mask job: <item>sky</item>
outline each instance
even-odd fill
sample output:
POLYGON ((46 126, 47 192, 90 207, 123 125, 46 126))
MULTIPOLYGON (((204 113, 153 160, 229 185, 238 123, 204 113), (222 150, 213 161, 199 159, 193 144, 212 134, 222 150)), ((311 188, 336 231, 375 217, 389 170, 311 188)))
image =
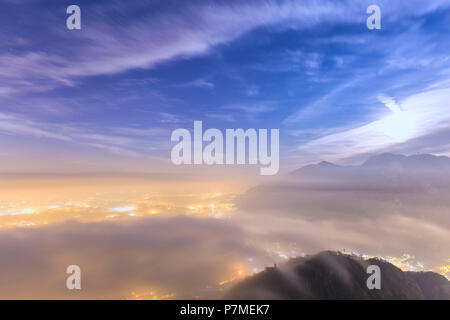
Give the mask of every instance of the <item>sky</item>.
POLYGON ((305 164, 322 160, 351 162, 361 156, 385 151, 449 154, 448 134, 449 124, 450 67, 449 52, 450 1, 219 1, 83 1, 77 2, 81 9, 81 30, 67 30, 66 25, 68 1, 2 1, 0 44, 0 172, 117 172, 130 171, 149 172, 174 170, 170 162, 170 133, 177 128, 193 129, 193 120, 202 120, 204 128, 280 128, 281 173, 305 164), (366 27, 367 7, 376 3, 381 9, 381 30, 370 30, 366 27))

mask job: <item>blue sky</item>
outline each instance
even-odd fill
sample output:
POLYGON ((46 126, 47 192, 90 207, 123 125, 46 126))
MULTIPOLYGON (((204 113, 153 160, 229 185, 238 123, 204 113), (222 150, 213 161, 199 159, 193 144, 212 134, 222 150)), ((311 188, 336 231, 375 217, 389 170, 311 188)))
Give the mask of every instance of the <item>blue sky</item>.
POLYGON ((138 163, 147 171, 150 160, 160 163, 170 162, 170 132, 178 127, 192 129, 194 120, 202 120, 204 128, 279 128, 282 164, 287 169, 320 160, 352 162, 373 153, 391 151, 407 153, 427 152, 441 154, 450 154, 450 40, 450 1, 232 1, 114 1, 79 1, 10 0, 2 2, 0 13, 0 153, 0 171, 94 170, 105 167, 105 163, 115 163, 111 170, 138 163), (74 3, 81 7, 82 30, 66 29, 66 7, 74 3), (366 8, 372 4, 380 5, 382 14, 382 30, 368 30, 366 8))

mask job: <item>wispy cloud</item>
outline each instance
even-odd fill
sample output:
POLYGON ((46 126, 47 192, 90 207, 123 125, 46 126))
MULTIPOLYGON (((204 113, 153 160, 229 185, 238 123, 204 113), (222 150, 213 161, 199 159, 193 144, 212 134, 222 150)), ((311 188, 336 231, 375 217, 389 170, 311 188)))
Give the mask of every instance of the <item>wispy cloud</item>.
POLYGON ((42 127, 33 121, 26 119, 20 118, 16 116, 2 113, 0 113, 0 132, 11 135, 27 136, 31 136, 41 138, 47 138, 68 141, 73 141, 69 136, 63 134, 55 133, 54 131, 41 129, 42 127))
POLYGON ((258 96, 260 92, 259 88, 256 86, 254 85, 247 88, 246 92, 247 96, 252 97, 258 96))
MULTIPOLYGON (((178 4, 181 10, 174 10, 169 6, 156 14, 150 5, 147 9, 145 4, 125 4, 116 0, 101 4, 84 3, 83 8, 95 17, 99 17, 96 22, 90 21, 89 28, 77 34, 71 33, 68 40, 68 33, 58 28, 45 36, 55 45, 46 53, 31 45, 23 48, 28 42, 26 38, 21 41, 23 49, 15 54, 3 52, 0 56, 0 87, 4 95, 19 87, 23 90, 50 89, 58 85, 70 86, 76 84, 79 77, 120 73, 131 69, 150 68, 159 63, 176 58, 183 58, 205 54, 218 45, 233 41, 248 32, 257 28, 270 25, 287 28, 303 29, 322 23, 339 23, 362 22, 366 17, 363 10, 371 1, 364 1, 355 6, 353 1, 345 1, 338 3, 334 1, 268 1, 230 1, 211 4, 210 1, 198 1, 190 3, 178 4), (118 24, 113 21, 100 18, 119 11, 130 14, 136 10, 142 11, 140 18, 125 24, 118 24), (75 42, 76 50, 72 49, 75 42)), ((415 10, 410 12, 399 1, 385 6, 384 10, 385 14, 396 13, 420 15, 449 5, 446 1, 433 1, 425 4, 419 1, 407 2, 415 10)), ((315 53, 311 53, 304 62, 311 68, 317 67, 321 58, 315 53)), ((9 33, 10 38, 22 39, 18 30, 11 29, 9 33)), ((210 87, 211 83, 199 81, 197 85, 210 87)))
MULTIPOLYGON (((365 30, 366 8, 372 1, 252 0, 165 2, 143 1, 130 3, 116 0, 96 2, 80 0, 84 16, 82 32, 67 31, 58 13, 48 10, 41 28, 28 29, 21 24, 14 24, 0 35, 0 108, 5 115, 15 115, 11 119, 2 121, 0 132, 9 135, 19 135, 79 143, 98 147, 115 148, 141 153, 151 148, 169 147, 167 133, 154 127, 165 126, 166 130, 202 117, 228 122, 239 121, 242 127, 256 121, 283 128, 294 135, 283 139, 282 145, 294 146, 299 137, 305 142, 303 150, 319 154, 321 145, 324 152, 347 155, 360 147, 365 150, 401 143, 430 132, 431 125, 421 129, 416 126, 390 131, 386 128, 388 120, 395 123, 402 117, 415 117, 414 113, 405 109, 405 96, 412 96, 423 88, 440 89, 447 85, 449 74, 448 46, 439 27, 430 26, 427 15, 450 7, 448 1, 379 1, 383 14, 383 29, 379 33, 365 30), (381 93, 379 99, 393 114, 373 101, 381 93)), ((44 1, 22 1, 18 11, 8 3, 0 15, 0 19, 15 19, 17 12, 31 17, 35 9, 44 5, 44 1)), ((424 119, 433 118, 431 114, 423 114, 424 119)))
POLYGON ((358 80, 357 78, 353 78, 349 80, 339 84, 329 92, 319 98, 313 102, 301 108, 297 111, 285 118, 283 121, 284 124, 288 124, 297 123, 301 121, 307 120, 319 115, 323 115, 327 110, 332 107, 332 103, 335 96, 344 91, 352 87, 358 80))
POLYGON ((378 97, 380 101, 381 102, 390 110, 395 113, 399 113, 403 111, 400 108, 400 107, 392 97, 390 97, 383 95, 381 95, 378 97))
POLYGON ((405 143, 410 140, 447 128, 450 117, 449 109, 450 93, 450 89, 441 89, 415 94, 404 99, 398 104, 393 104, 393 99, 383 99, 385 104, 389 104, 390 113, 381 113, 378 118, 366 124, 351 129, 345 128, 344 130, 318 138, 299 146, 299 149, 310 154, 325 154, 337 158, 343 158, 352 156, 363 153, 380 151, 385 148, 392 147, 400 143, 405 143))

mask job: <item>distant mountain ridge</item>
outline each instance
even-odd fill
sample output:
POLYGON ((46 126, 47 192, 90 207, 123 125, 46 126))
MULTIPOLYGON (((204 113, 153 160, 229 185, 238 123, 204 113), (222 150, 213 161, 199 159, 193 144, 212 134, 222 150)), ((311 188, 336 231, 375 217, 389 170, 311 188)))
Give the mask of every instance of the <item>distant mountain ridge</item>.
POLYGON ((239 209, 260 214, 283 214, 296 217, 300 216, 308 219, 337 218, 352 217, 356 218, 367 217, 378 217, 382 215, 402 215, 424 219, 432 219, 442 226, 449 226, 448 212, 446 208, 450 206, 450 158, 425 155, 406 156, 389 154, 383 154, 369 159, 359 166, 342 166, 326 162, 306 166, 291 173, 276 181, 263 182, 251 188, 242 196, 236 198, 236 205, 239 209), (444 210, 436 210, 438 206, 444 210))
POLYGON ((368 299, 383 300, 414 300, 429 299, 450 300, 450 283, 444 276, 431 272, 404 272, 388 262, 376 259, 365 260, 356 256, 352 256, 338 252, 326 251, 303 258, 294 258, 279 268, 270 268, 240 282, 229 291, 225 298, 230 299, 279 299, 288 300, 311 299, 351 299, 364 300, 368 299), (366 272, 368 265, 376 265, 380 267, 381 273, 381 289, 369 290, 365 284, 369 276, 366 272))

